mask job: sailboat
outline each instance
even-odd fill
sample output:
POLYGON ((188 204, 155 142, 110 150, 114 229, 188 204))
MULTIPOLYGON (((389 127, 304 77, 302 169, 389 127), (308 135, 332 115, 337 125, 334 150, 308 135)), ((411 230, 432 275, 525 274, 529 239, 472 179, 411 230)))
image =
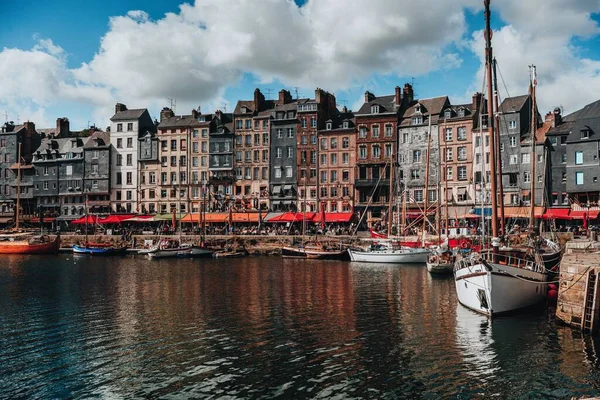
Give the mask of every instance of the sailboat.
MULTIPOLYGON (((535 248, 515 249, 504 246, 499 238, 498 221, 498 188, 496 152, 496 146, 498 139, 493 116, 492 64, 493 60, 491 41, 492 33, 490 25, 491 14, 490 9, 490 0, 484 0, 485 12, 486 67, 488 99, 488 127, 490 138, 490 177, 492 220, 492 235, 491 248, 480 253, 473 253, 457 261, 454 268, 455 285, 459 302, 466 307, 483 314, 491 316, 520 309, 540 303, 546 298, 547 274, 542 256, 535 248)), ((535 151, 535 121, 532 121, 532 150, 535 151)), ((533 86, 533 102, 535 108, 535 86, 533 86)), ((532 200, 531 208, 535 206, 532 200)), ((532 178, 532 190, 534 186, 532 178)))
MULTIPOLYGON (((400 242, 388 241, 380 241, 372 244, 365 249, 357 248, 349 248, 348 251, 351 261, 357 262, 378 263, 425 263, 431 250, 424 248, 415 248, 402 246, 400 242)), ((394 169, 393 156, 390 156, 390 171, 388 215, 388 232, 387 237, 391 239, 391 230, 393 214, 393 187, 394 169)), ((405 213, 403 209, 403 220, 405 213)))
MULTIPOLYGON (((159 240, 156 246, 145 252, 150 259, 170 258, 186 256, 192 251, 192 244, 183 244, 182 239, 181 220, 179 220, 179 239, 166 238, 159 240)), ((174 208, 172 211, 173 225, 175 225, 176 215, 176 211, 174 208)))

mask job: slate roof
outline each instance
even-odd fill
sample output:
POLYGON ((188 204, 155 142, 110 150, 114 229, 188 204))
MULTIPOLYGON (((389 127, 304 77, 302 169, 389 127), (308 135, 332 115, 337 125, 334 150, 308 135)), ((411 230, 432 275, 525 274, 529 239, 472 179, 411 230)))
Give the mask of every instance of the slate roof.
POLYGON ((147 109, 143 108, 145 109, 130 109, 123 111, 118 112, 109 120, 113 121, 128 120, 133 120, 138 119, 145 113, 143 112, 147 112, 147 109))
POLYGON ((585 106, 581 109, 574 112, 564 117, 562 121, 574 121, 578 119, 587 118, 600 118, 600 100, 598 100, 585 106))
POLYGON ((252 113, 257 110, 254 110, 254 101, 252 100, 239 100, 236 105, 234 112, 235 115, 241 114, 252 113), (246 112, 242 112, 242 107, 245 107, 249 110, 246 112))
POLYGON ((594 118, 583 118, 573 122, 572 130, 571 130, 567 139, 567 143, 579 142, 592 141, 600 141, 600 118, 596 117, 594 118), (590 135, 589 139, 581 139, 581 131, 585 129, 590 130, 590 135))
POLYGON ((341 112, 334 114, 331 118, 326 121, 326 123, 331 122, 332 124, 332 129, 329 130, 325 129, 320 129, 319 132, 322 133, 341 131, 354 130, 356 123, 353 111, 349 111, 345 113, 341 112), (343 128, 343 122, 347 120, 349 123, 349 128, 343 128))
POLYGON ((527 95, 523 95, 507 98, 503 100, 498 110, 503 113, 516 112, 522 109, 525 105, 530 96, 528 93, 527 95))
POLYGON ((396 106, 395 101, 395 94, 393 95, 388 95, 384 96, 376 97, 372 100, 363 104, 356 114, 371 114, 371 107, 374 105, 380 105, 379 114, 393 112, 397 112, 400 106, 396 106))
POLYGON ((431 117, 431 124, 437 124, 441 118, 440 115, 445 108, 449 105, 448 95, 439 97, 415 100, 405 110, 400 123, 400 126, 408 126, 412 125, 411 117, 415 115, 423 115, 423 124, 427 125, 429 122, 428 118, 431 117), (421 104, 421 113, 416 112, 415 107, 417 104, 421 104))
POLYGON ((103 148, 108 148, 110 144, 110 134, 106 132, 100 131, 95 131, 89 138, 84 145, 84 149, 103 148), (96 141, 98 142, 98 146, 95 145, 96 141))

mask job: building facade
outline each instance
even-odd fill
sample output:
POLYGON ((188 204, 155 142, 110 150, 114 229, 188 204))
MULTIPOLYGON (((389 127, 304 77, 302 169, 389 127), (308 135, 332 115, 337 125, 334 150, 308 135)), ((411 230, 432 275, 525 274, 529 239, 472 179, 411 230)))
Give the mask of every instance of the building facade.
POLYGON ((233 117, 233 113, 224 113, 217 109, 212 119, 209 132, 209 153, 210 157, 209 161, 210 181, 210 209, 214 211, 225 211, 234 206, 233 192, 233 188, 235 180, 234 171, 234 138, 233 117))
POLYGON ((111 137, 111 203, 114 213, 133 213, 140 212, 138 200, 139 183, 138 176, 138 139, 148 132, 155 132, 155 126, 147 109, 129 109, 123 104, 117 103, 115 107, 115 113, 111 119, 110 133, 111 137))
POLYGON ((97 130, 94 130, 86 142, 83 147, 83 158, 84 162, 83 179, 83 188, 84 200, 87 200, 87 212, 96 215, 105 215, 110 214, 110 172, 111 158, 110 133, 97 130))
MULTIPOLYGON (((356 153, 356 126, 353 112, 348 112, 345 108, 325 121, 324 129, 319 130, 318 134, 319 152, 319 173, 320 177, 319 190, 319 199, 321 207, 327 212, 352 212, 354 204, 354 188, 356 153)), ((300 188, 300 198, 304 197, 300 188)))
POLYGON ((298 124, 297 111, 297 102, 293 100, 289 91, 280 90, 277 103, 271 112, 272 116, 271 121, 270 162, 271 167, 270 174, 270 211, 296 211, 298 190, 297 185, 297 152, 296 137, 298 124))
POLYGON ((397 165, 397 160, 393 159, 397 148, 398 122, 406 107, 413 102, 413 92, 411 84, 406 84, 403 89, 396 87, 394 95, 382 96, 378 97, 367 91, 365 95, 364 103, 355 115, 355 120, 357 131, 356 147, 355 198, 355 209, 361 213, 367 212, 364 220, 369 226, 382 217, 382 212, 388 208, 388 200, 391 170, 390 165, 397 165))
POLYGON ((59 150, 58 167, 58 190, 60 206, 60 215, 57 220, 67 222, 78 218, 85 214, 85 203, 83 186, 84 172, 84 146, 90 137, 72 137, 67 139, 60 139, 63 143, 59 150))

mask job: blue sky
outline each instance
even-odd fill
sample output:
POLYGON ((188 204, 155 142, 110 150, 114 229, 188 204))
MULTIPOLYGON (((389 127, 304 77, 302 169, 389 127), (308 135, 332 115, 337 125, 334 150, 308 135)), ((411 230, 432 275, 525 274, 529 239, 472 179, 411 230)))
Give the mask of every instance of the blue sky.
MULTIPOLYGON (((200 66, 188 80, 206 73, 207 77, 189 84, 198 86, 197 100, 173 81, 173 94, 163 87, 152 91, 152 83, 138 93, 110 81, 110 74, 101 68, 126 69, 134 78, 145 73, 144 68, 130 67, 119 61, 119 35, 131 35, 133 42, 144 40, 145 35, 134 30, 143 25, 171 23, 173 27, 162 27, 167 32, 176 32, 177 22, 165 20, 165 12, 180 15, 180 1, 169 0, 155 1, 130 0, 80 1, 4 0, 3 5, 3 22, 0 30, 0 71, 10 71, 2 79, 11 79, 13 90, 0 91, 0 111, 9 113, 9 119, 31 119, 38 124, 52 124, 56 117, 68 116, 77 130, 92 122, 104 128, 114 101, 124 101, 131 107, 148 107, 154 117, 170 96, 178 100, 178 113, 188 113, 191 105, 202 104, 204 109, 219 107, 228 102, 230 110, 237 99, 250 98, 255 87, 276 92, 280 89, 298 87, 300 96, 312 96, 316 85, 335 92, 339 104, 355 108, 366 89, 381 95, 393 93, 394 86, 414 81, 416 95, 422 98, 448 94, 453 102, 462 102, 469 99, 473 89, 482 86, 479 44, 473 40, 473 32, 483 28, 483 14, 477 0, 456 1, 458 14, 464 18, 464 24, 447 22, 442 15, 417 20, 422 10, 408 11, 407 1, 400 9, 414 25, 405 33, 382 28, 381 41, 386 43, 375 53, 369 54, 369 49, 378 44, 377 36, 364 41, 351 30, 325 43, 338 54, 352 54, 354 47, 340 45, 347 37, 355 40, 357 48, 365 53, 363 58, 350 55, 349 60, 328 68, 339 61, 323 58, 321 67, 307 73, 295 71, 287 64, 261 63, 255 60, 269 53, 271 46, 254 47, 256 57, 243 55, 224 66, 210 64, 208 73, 200 66), (34 51, 49 53, 62 64, 55 70, 40 72, 49 76, 53 82, 48 94, 37 98, 35 87, 20 91, 14 87, 28 85, 27 74, 17 74, 21 64, 26 63, 34 51), (413 37, 409 30, 418 30, 423 24, 431 24, 431 29, 440 31, 440 37, 427 37, 427 30, 413 37), (105 42, 105 56, 92 63, 101 46, 102 39, 110 31, 112 40, 105 42), (148 17, 124 17, 132 10, 143 10, 148 17), (119 27, 109 25, 109 17, 124 16, 119 27), (20 49, 19 61, 6 49, 20 49), (370 61, 387 52, 392 54, 384 60, 370 61), (213 83, 223 70, 224 83, 213 83), (40 46, 40 40, 50 40, 52 45, 40 46), (319 69, 323 71, 328 78, 319 77, 319 69), (413 48, 411 41, 420 42, 413 48)), ((540 16, 539 26, 521 17, 518 0, 495 1, 493 27, 499 39, 499 62, 511 94, 527 91, 527 63, 536 63, 540 72, 540 91, 547 98, 540 101, 543 106, 563 105, 571 111, 594 99, 592 94, 584 97, 559 93, 565 82, 578 79, 574 86, 591 89, 600 86, 599 70, 600 50, 597 27, 599 17, 592 1, 577 0, 581 5, 559 34, 551 31, 563 54, 554 54, 543 35, 545 15, 540 16), (570 68, 559 60, 569 59, 570 68), (546 82, 557 87, 543 87, 546 82)), ((299 13, 309 16, 310 26, 303 21, 289 28, 298 37, 308 32, 323 32, 318 16, 336 12, 340 15, 365 15, 364 10, 373 10, 377 21, 392 12, 398 0, 378 5, 352 3, 341 13, 334 1, 320 1, 303 5, 299 13)), ((186 13, 186 18, 199 26, 202 16, 225 3, 233 13, 244 8, 244 0, 201 0, 186 13)), ((224 18, 218 26, 233 33, 239 29, 242 38, 250 32, 260 37, 260 26, 249 22, 247 27, 240 27, 239 21, 230 27, 224 18)), ((278 7, 265 26, 281 21, 283 30, 288 28, 285 18, 297 18, 296 11, 278 7)), ((153 43, 146 43, 144 56, 148 66, 162 59, 153 54, 153 43)), ((558 1, 530 0, 548 8, 558 1)), ((47 60, 43 59, 29 73, 46 68, 47 60)), ((198 46, 198 53, 212 51, 212 45, 198 46)), ((360 24, 358 17, 352 17, 341 24, 360 24)), ((269 33, 263 40, 272 41, 274 49, 278 39, 269 33)), ((303 45, 288 39, 281 47, 303 45)), ((173 74, 165 79, 176 79, 179 74, 176 62, 173 74)), ((436 0, 443 15, 444 0, 436 0)), ((170 53, 167 45, 158 54, 170 53)), ((171 47, 177 47, 183 40, 176 40, 171 47)), ((152 74, 142 81, 150 83, 152 74)), ((364 24, 374 23, 366 18, 364 24)), ((560 16, 559 8, 553 11, 560 16)))

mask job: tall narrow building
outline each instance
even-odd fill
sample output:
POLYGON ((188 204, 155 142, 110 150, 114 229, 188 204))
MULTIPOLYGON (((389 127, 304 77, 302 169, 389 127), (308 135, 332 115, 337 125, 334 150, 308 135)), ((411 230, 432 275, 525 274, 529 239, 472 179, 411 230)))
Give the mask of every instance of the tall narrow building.
POLYGON ((209 162, 210 180, 210 208, 214 211, 225 211, 234 206, 233 191, 233 186, 235 181, 234 170, 234 160, 233 156, 234 148, 234 138, 233 113, 227 113, 217 110, 214 114, 211 121, 209 135, 210 158, 209 162))
POLYGON ((115 107, 115 113, 111 119, 110 135, 111 151, 111 206, 114 213, 136 213, 141 212, 139 206, 138 153, 138 139, 148 132, 155 132, 155 126, 147 109, 129 109, 123 104, 117 103, 115 107))

